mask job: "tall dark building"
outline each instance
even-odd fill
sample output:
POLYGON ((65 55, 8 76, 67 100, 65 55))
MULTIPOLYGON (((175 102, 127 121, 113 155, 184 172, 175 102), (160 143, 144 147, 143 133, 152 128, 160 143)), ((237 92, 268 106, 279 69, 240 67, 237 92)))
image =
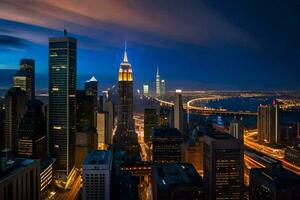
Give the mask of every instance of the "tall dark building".
POLYGON ((158 118, 157 114, 156 109, 149 108, 145 108, 144 111, 144 142, 148 144, 151 142, 152 138, 152 129, 156 127, 158 127, 158 118))
POLYGON ((19 126, 19 130, 18 151, 18 155, 21 157, 25 157, 37 159, 44 159, 47 155, 47 150, 46 127, 46 123, 45 118, 42 111, 42 102, 38 100, 29 100, 27 103, 27 110, 19 126))
POLYGON ((29 89, 30 87, 30 93, 29 98, 31 98, 31 99, 35 97, 35 61, 32 59, 24 58, 20 60, 20 71, 26 71, 27 75, 27 76, 30 80, 30 84, 29 89))
POLYGON ((123 62, 120 64, 118 82, 118 88, 119 102, 118 129, 116 135, 116 139, 117 143, 130 143, 129 138, 131 138, 131 134, 134 134, 134 130, 133 109, 133 84, 132 69, 131 65, 128 61, 126 49, 125 47, 123 62))
POLYGON ((20 60, 20 69, 18 70, 17 71, 13 78, 13 83, 14 87, 19 87, 26 92, 27 95, 29 99, 34 99, 35 97, 35 60, 25 58, 20 60))
POLYGON ((193 165, 189 163, 163 163, 159 164, 154 164, 152 168, 151 182, 152 188, 152 192, 153 200, 182 200, 187 199, 200 200, 204 200, 204 189, 202 179, 197 172, 193 165))
POLYGON ((74 163, 75 131, 76 131, 76 82, 77 48, 77 43, 76 39, 67 36, 66 30, 64 36, 56 38, 50 38, 49 41, 49 145, 50 155, 56 159, 55 166, 57 175, 62 175, 62 179, 66 179, 72 169, 73 169, 74 163))
POLYGON ((81 90, 77 90, 76 94, 76 115, 77 113, 76 120, 76 124, 77 130, 82 130, 87 129, 96 128, 96 119, 97 111, 94 110, 94 104, 93 106, 94 101, 94 97, 86 94, 86 91, 81 90))
POLYGON ((152 134, 153 154, 153 162, 159 163, 160 162, 180 162, 181 160, 181 145, 183 141, 182 135, 180 131, 179 131, 175 128, 154 128, 152 134))
POLYGON ((86 81, 85 84, 85 92, 87 96, 93 96, 93 103, 95 114, 98 110, 98 99, 97 101, 98 97, 98 82, 94 76, 91 79, 86 81))
POLYGON ((185 127, 184 116, 184 112, 182 98, 182 91, 180 90, 176 90, 175 96, 174 113, 174 128, 176 128, 180 131, 183 132, 185 127))
POLYGON ((111 100, 107 100, 105 103, 104 109, 108 114, 108 126, 107 135, 106 140, 107 138, 107 144, 111 145, 113 141, 113 137, 112 133, 114 128, 115 122, 114 123, 115 119, 115 108, 113 102, 111 100))
POLYGON ((76 155, 75 162, 75 166, 80 168, 82 164, 84 158, 87 152, 98 149, 97 148, 97 132, 96 127, 97 123, 96 118, 97 112, 95 111, 94 102, 94 96, 87 95, 85 91, 83 90, 77 90, 76 101, 76 145, 75 149, 76 155))
POLYGON ((0 97, 0 152, 4 147, 4 134, 5 128, 4 130, 5 125, 4 127, 5 123, 4 125, 5 121, 5 112, 4 99, 0 97))
POLYGON ((250 200, 291 200, 300 199, 300 176, 284 169, 279 165, 274 168, 259 168, 250 170, 250 179, 249 194, 250 200))
POLYGON ((26 103, 28 99, 26 93, 19 87, 13 87, 8 90, 8 91, 5 97, 5 130, 4 143, 5 141, 4 147, 11 150, 14 155, 16 155, 18 151, 18 131, 19 125, 24 114, 26 110, 26 103))
POLYGON ((221 199, 234 199, 238 200, 243 199, 243 180, 244 176, 243 171, 243 161, 244 163, 243 154, 243 145, 241 141, 226 133, 218 133, 212 132, 207 135, 203 135, 204 147, 204 177, 205 193, 206 199, 212 199, 210 200, 221 199))

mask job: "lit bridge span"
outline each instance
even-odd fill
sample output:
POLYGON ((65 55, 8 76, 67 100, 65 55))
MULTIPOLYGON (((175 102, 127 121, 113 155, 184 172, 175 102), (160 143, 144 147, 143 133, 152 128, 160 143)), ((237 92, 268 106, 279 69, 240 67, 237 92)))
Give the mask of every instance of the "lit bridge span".
MULTIPOLYGON (((232 115, 251 116, 257 116, 257 114, 256 112, 244 111, 230 111, 226 109, 218 108, 220 109, 204 107, 200 106, 196 106, 192 105, 193 103, 197 102, 223 99, 230 98, 232 97, 223 96, 219 96, 215 95, 216 96, 205 97, 197 98, 190 100, 183 104, 183 108, 186 109, 188 114, 193 113, 198 113, 204 115, 214 115, 212 114, 221 115, 232 115)), ((175 103, 163 100, 157 98, 156 100, 159 101, 160 105, 164 105, 166 106, 173 107, 175 103)))

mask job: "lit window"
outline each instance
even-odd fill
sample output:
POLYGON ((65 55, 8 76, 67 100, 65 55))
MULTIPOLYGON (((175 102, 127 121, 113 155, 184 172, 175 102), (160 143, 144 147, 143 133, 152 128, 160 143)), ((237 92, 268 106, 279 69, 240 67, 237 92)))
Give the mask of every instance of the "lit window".
POLYGON ((63 128, 60 126, 53 126, 53 129, 57 130, 61 130, 63 128))
POLYGON ((59 88, 58 87, 54 87, 53 86, 52 91, 59 91, 59 88))

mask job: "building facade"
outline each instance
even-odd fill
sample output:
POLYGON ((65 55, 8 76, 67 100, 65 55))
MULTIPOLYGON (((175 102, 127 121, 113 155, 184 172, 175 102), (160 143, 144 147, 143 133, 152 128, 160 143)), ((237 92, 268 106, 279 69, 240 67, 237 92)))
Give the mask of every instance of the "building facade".
POLYGON ((160 80, 159 68, 157 66, 156 79, 156 97, 159 97, 161 94, 161 88, 160 85, 161 87, 160 83, 161 85, 160 80))
POLYGON ((152 129, 156 127, 158 127, 158 116, 156 110, 156 109, 149 108, 145 108, 144 111, 144 142, 148 144, 151 143, 152 139, 152 129))
POLYGON ((106 143, 109 145, 111 145, 113 142, 113 131, 115 123, 115 109, 114 104, 111 100, 107 100, 105 103, 104 109, 108 114, 108 126, 107 135, 106 139, 107 139, 106 143))
POLYGON ((42 112, 42 102, 38 100, 29 100, 27 104, 27 110, 19 126, 19 130, 18 131, 19 135, 18 146, 18 156, 23 157, 38 159, 43 159, 47 157, 47 153, 46 124, 45 118, 42 112))
POLYGON ((3 172, 0 176, 0 199, 6 200, 20 200, 18 199, 27 200, 37 200, 41 199, 40 188, 40 164, 38 160, 25 159, 21 158, 17 158, 13 159, 8 159, 10 160, 2 159, 1 161, 1 165, 3 172))
POLYGON ((77 57, 77 43, 76 39, 67 36, 66 30, 63 37, 51 38, 49 40, 49 145, 50 155, 56 159, 55 165, 57 177, 58 176, 66 180, 74 166, 76 119, 76 79, 77 57))
POLYGON ((28 98, 25 91, 24 91, 19 87, 12 87, 14 88, 9 89, 5 97, 5 127, 4 144, 4 148, 11 150, 14 155, 17 155, 18 151, 19 129, 19 125, 24 114, 26 110, 26 105, 28 98))
POLYGON ((243 199, 244 176, 243 169, 244 169, 243 164, 244 161, 243 156, 243 145, 241 141, 226 133, 215 133, 213 132, 208 135, 203 135, 204 147, 204 177, 205 193, 206 199, 212 199, 210 200, 221 199, 234 199, 238 200, 243 199))
POLYGON ((279 142, 280 140, 279 128, 278 119, 278 107, 275 105, 270 105, 260 105, 258 108, 257 129, 258 127, 258 139, 259 143, 264 144, 275 144, 279 142))
POLYGON ((181 158, 182 154, 181 149, 181 145, 183 140, 181 132, 179 131, 175 128, 154 128, 152 132, 153 157, 153 162, 157 163, 164 162, 181 162, 181 158))
POLYGON ((182 132, 184 132, 184 123, 185 125, 184 118, 184 111, 182 103, 182 97, 181 90, 176 90, 175 98, 174 111, 174 128, 176 128, 182 132))

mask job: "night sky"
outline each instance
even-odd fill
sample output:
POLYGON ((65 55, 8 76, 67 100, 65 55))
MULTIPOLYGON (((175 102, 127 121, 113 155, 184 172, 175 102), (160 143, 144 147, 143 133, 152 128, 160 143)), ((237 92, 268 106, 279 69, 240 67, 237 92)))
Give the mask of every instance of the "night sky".
POLYGON ((0 70, 5 68, 14 69, 18 68, 19 58, 28 57, 36 60, 36 67, 39 78, 38 87, 43 87, 47 86, 48 60, 48 37, 62 36, 65 27, 72 37, 78 38, 78 86, 82 87, 84 81, 94 74, 99 81, 102 89, 116 83, 118 69, 123 56, 124 41, 127 40, 128 52, 128 58, 133 67, 135 87, 141 88, 142 83, 149 83, 153 90, 155 78, 156 66, 160 68, 161 78, 166 80, 168 89, 180 88, 185 89, 235 89, 258 90, 300 90, 300 1, 276 0, 246 0, 242 1, 234 0, 204 1, 194 0, 70 0, 0 0, 0 70))

